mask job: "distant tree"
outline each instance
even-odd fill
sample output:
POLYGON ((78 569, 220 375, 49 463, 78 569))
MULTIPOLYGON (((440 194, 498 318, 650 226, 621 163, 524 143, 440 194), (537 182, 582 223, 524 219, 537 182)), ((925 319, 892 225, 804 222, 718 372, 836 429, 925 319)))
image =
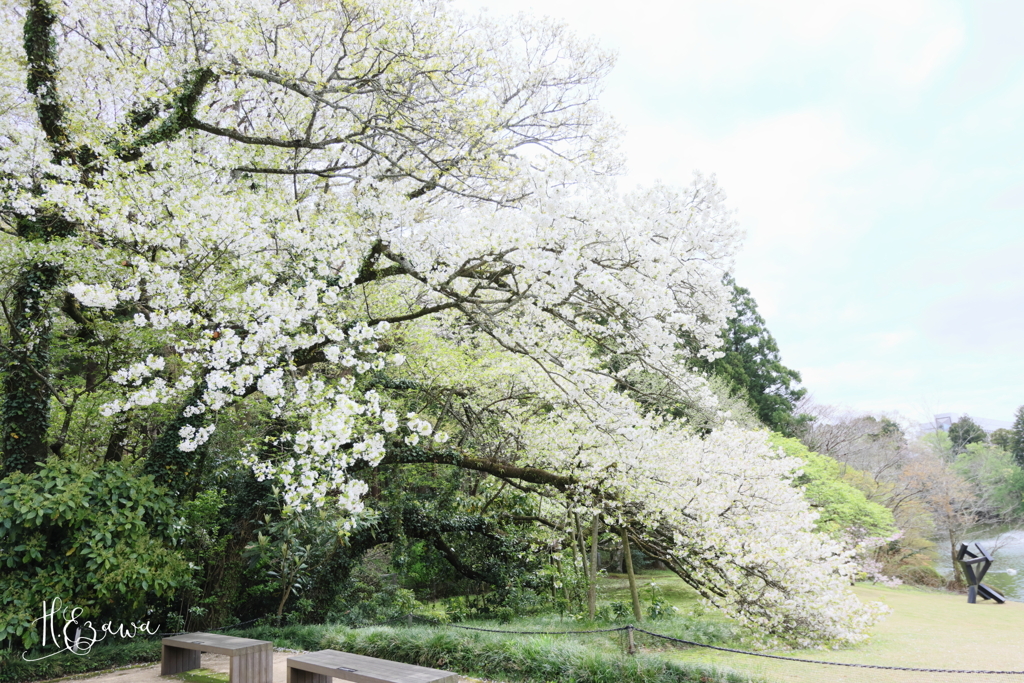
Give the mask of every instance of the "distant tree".
POLYGON ((807 414, 814 421, 801 434, 800 439, 810 450, 828 455, 845 464, 871 474, 874 479, 884 479, 898 471, 906 455, 907 438, 899 425, 890 418, 853 413, 836 407, 816 404, 804 401, 799 408, 800 412, 807 414))
POLYGON ((990 443, 1008 452, 1013 452, 1014 431, 1010 429, 1001 428, 992 432, 989 436, 990 443))
POLYGON ((801 382, 800 373, 783 365, 777 343, 767 328, 765 321, 758 311, 756 302, 747 288, 739 287, 731 277, 726 280, 733 288, 732 304, 736 312, 723 334, 723 356, 710 363, 711 371, 731 384, 739 394, 744 395, 760 420, 770 428, 787 436, 793 436, 802 422, 799 416, 794 416, 794 406, 806 393, 807 389, 796 386, 801 382))
POLYGON ((953 584, 961 588, 965 583, 961 568, 954 560, 960 542, 964 540, 968 531, 987 517, 989 509, 976 485, 966 479, 947 463, 942 449, 930 448, 926 442, 915 458, 909 461, 904 469, 904 475, 919 491, 935 522, 937 529, 944 530, 948 545, 949 558, 954 568, 953 584))
POLYGON ((964 415, 950 426, 948 433, 954 453, 957 454, 965 452, 968 445, 975 443, 984 443, 987 439, 987 435, 983 428, 967 415, 964 415))
POLYGON ((1010 450, 1017 462, 1024 468, 1024 404, 1017 409, 1013 429, 1013 438, 1010 450))
POLYGON ((855 529, 872 536, 889 536, 897 530, 892 512, 881 503, 870 501, 863 492, 844 478, 847 472, 852 470, 832 457, 809 450, 804 444, 795 439, 773 435, 770 442, 791 457, 798 457, 806 463, 801 469, 801 475, 794 480, 794 485, 803 487, 806 497, 819 516, 815 522, 816 528, 835 537, 850 533, 855 529))
POLYGON ((986 511, 988 518, 1013 519, 1021 513, 1022 494, 1024 494, 1024 471, 1007 451, 993 445, 984 443, 974 443, 967 446, 952 465, 952 470, 974 485, 986 511))

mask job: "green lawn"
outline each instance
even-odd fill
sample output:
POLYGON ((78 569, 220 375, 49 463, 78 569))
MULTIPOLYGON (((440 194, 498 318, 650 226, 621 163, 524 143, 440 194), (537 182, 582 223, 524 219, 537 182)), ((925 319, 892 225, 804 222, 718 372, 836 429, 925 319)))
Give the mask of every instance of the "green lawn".
MULTIPOLYGON (((966 604, 966 596, 905 586, 893 589, 863 583, 853 589, 862 600, 884 602, 893 612, 872 629, 869 640, 848 649, 790 651, 773 653, 791 657, 838 662, 921 668, 1024 671, 1024 603, 994 604, 985 600, 973 605, 966 604)), ((958 683, 1024 681, 1024 676, 1011 677, 997 676, 948 675, 834 667, 785 662, 700 648, 686 648, 639 635, 637 641, 644 652, 675 661, 719 667, 782 683, 829 682, 958 683)), ((645 621, 645 628, 684 639, 744 649, 732 635, 736 626, 716 612, 703 613, 695 592, 670 572, 650 572, 637 577, 644 607, 650 602, 650 582, 655 582, 661 595, 678 608, 678 618, 645 621)), ((546 615, 517 620, 511 625, 488 624, 492 628, 535 630, 599 626, 546 615)), ((623 575, 609 575, 599 585, 599 603, 630 602, 627 578, 623 575)), ((620 649, 623 643, 618 636, 570 636, 608 653, 620 649)))
MULTIPOLYGON (((894 611, 874 629, 865 643, 842 650, 810 650, 779 653, 788 656, 828 661, 925 668, 1001 670, 1024 671, 1024 603, 1009 602, 999 606, 986 600, 970 606, 964 596, 904 586, 895 590, 865 583, 853 589, 862 600, 883 602, 894 611)), ((662 650, 662 655, 677 661, 711 664, 789 682, 820 680, 835 681, 946 680, 931 674, 910 674, 794 664, 698 648, 662 650)), ((697 604, 695 593, 668 571, 642 577, 643 585, 655 580, 664 594, 685 614, 697 604)), ((605 599, 629 601, 628 587, 624 577, 611 576, 600 594, 605 599)), ((983 680, 993 683, 1004 680, 1024 680, 1024 676, 1011 678, 985 675, 983 680)), ((647 626, 653 631, 660 631, 656 620, 647 626)), ((970 681, 970 677, 958 676, 948 680, 970 681)))
MULTIPOLYGON (((652 589, 651 583, 657 584, 657 590, 683 613, 689 613, 699 604, 697 593, 683 582, 672 571, 652 571, 637 576, 638 589, 641 595, 641 602, 648 603, 652 589)), ((598 601, 620 601, 629 604, 631 600, 629 592, 628 579, 625 574, 610 574, 598 584, 598 601)))

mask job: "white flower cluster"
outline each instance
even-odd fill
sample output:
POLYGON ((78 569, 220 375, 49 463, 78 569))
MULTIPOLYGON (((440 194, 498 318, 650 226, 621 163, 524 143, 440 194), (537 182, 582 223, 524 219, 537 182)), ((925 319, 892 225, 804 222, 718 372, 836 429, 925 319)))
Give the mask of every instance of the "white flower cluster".
POLYGON ((93 285, 89 285, 82 283, 77 283, 68 287, 68 291, 78 299, 83 305, 93 307, 108 309, 114 308, 118 303, 119 299, 117 291, 110 286, 105 284, 93 285))
POLYGON ((179 430, 179 435, 182 439, 178 447, 181 451, 190 452, 194 451, 207 442, 209 438, 215 430, 215 425, 208 425, 197 429, 190 425, 186 425, 179 430))
POLYGON ((119 384, 124 385, 138 386, 145 379, 149 377, 154 373, 164 369, 165 365, 165 361, 163 357, 153 355, 149 355, 145 362, 133 364, 127 368, 123 368, 114 373, 111 379, 119 384))
POLYGON ((408 413, 406 426, 410 432, 404 439, 405 443, 409 445, 415 445, 419 443, 420 437, 429 437, 433 431, 433 427, 429 422, 418 417, 416 413, 408 413))

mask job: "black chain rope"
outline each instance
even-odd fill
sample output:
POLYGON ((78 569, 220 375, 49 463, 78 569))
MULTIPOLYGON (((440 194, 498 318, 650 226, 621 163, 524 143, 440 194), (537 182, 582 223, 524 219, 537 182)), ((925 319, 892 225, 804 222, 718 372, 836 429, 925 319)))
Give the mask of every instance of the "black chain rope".
MULTIPOLYGON (((221 627, 212 629, 208 629, 203 632, 212 632, 230 630, 258 621, 261 618, 252 619, 247 621, 240 622, 230 626, 221 627)), ((194 631, 190 632, 174 632, 151 634, 155 637, 170 636, 181 635, 189 633, 194 633, 194 631)))
POLYGON ((733 653, 793 662, 860 668, 935 673, 1013 675, 1024 675, 1024 671, 960 670, 951 669, 919 668, 835 662, 788 657, 715 646, 656 633, 632 626, 581 631, 515 631, 492 629, 487 629, 449 624, 448 626, 461 629, 494 633, 544 635, 602 633, 624 631, 628 630, 643 633, 650 636, 691 646, 733 653))
POLYGON ((584 630, 574 631, 512 631, 488 629, 449 624, 450 627, 467 630, 497 633, 520 634, 544 635, 579 634, 602 633, 624 631, 632 628, 628 626, 605 629, 584 630))
MULTIPOLYGON (((732 653, 791 662, 859 668, 934 673, 965 674, 1024 675, 1024 671, 961 670, 951 669, 920 668, 836 662, 788 657, 711 645, 664 635, 633 626, 626 626, 604 629, 556 631, 518 631, 473 627, 447 623, 448 627, 472 631, 520 635, 559 635, 605 633, 628 631, 634 631, 658 638, 691 646, 732 653)), ((230 626, 208 630, 213 631, 230 630, 259 620, 253 619, 230 626)), ((178 635, 181 633, 161 634, 156 635, 178 635)), ((411 615, 415 618, 423 618, 418 615, 411 615)), ((397 621, 402 618, 396 618, 388 621, 397 621)))
POLYGON ((633 627, 628 627, 635 631, 663 639, 693 646, 728 652, 786 661, 848 667, 878 669, 921 672, 938 673, 1024 675, 1024 671, 961 670, 905 667, 851 663, 832 662, 820 660, 814 660, 788 657, 721 647, 685 640, 651 632, 644 629, 633 627))

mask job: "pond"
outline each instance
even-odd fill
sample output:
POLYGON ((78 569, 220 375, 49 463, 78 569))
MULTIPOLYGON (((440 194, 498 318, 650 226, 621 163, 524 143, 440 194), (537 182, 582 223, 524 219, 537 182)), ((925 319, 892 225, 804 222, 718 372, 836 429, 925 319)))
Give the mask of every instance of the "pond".
MULTIPOLYGON (((1006 525, 977 527, 971 530, 964 536, 964 541, 980 543, 993 558, 994 562, 982 582, 995 589, 1011 600, 1024 602, 1024 529, 1006 525)), ((936 566, 939 572, 948 577, 952 575, 952 565, 947 553, 948 541, 944 543, 940 540, 937 545, 940 556, 936 566)))

